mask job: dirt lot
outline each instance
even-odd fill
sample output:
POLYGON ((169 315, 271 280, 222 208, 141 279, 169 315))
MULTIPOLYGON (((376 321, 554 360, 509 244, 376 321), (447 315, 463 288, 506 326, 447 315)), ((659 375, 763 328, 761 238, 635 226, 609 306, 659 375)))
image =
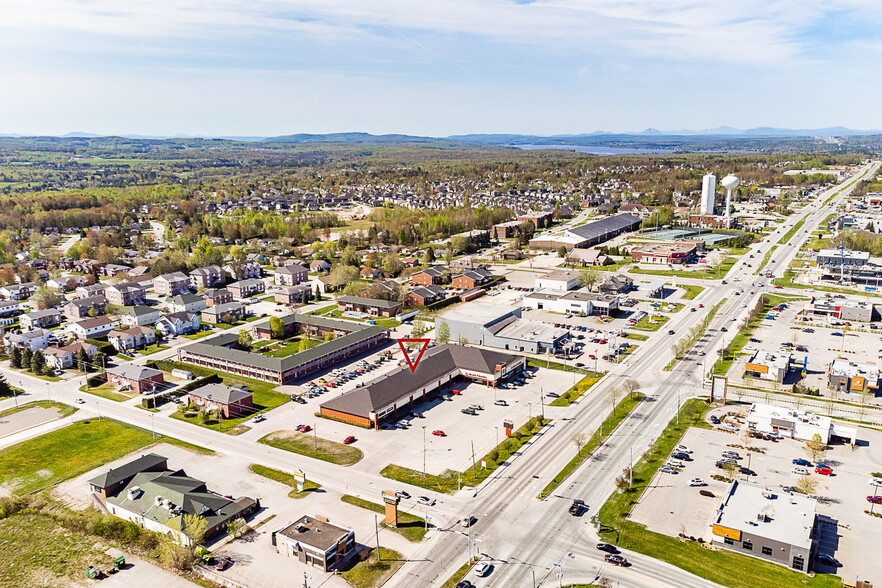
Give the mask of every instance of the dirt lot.
MULTIPOLYGON (((799 476, 792 472, 792 459, 807 458, 803 442, 787 439, 776 442, 752 439, 746 444, 742 436, 715 430, 690 429, 684 437, 684 444, 693 450, 692 459, 679 474, 657 474, 631 518, 655 531, 675 536, 680 533, 709 540, 711 536, 710 524, 728 484, 710 479, 711 474, 724 474, 713 465, 723 449, 733 449, 743 455, 740 464, 756 472, 751 481, 776 489, 795 484, 799 476), (702 497, 698 488, 687 486, 692 477, 701 477, 717 498, 702 497), (748 445, 764 452, 751 451, 727 445, 748 445)), ((819 551, 831 554, 843 564, 838 573, 844 578, 882 578, 882 564, 876 556, 878 542, 882 540, 882 520, 864 513, 869 507, 866 497, 873 494, 873 487, 867 484, 871 472, 882 470, 882 432, 860 429, 860 444, 853 450, 847 445, 830 445, 825 462, 834 469, 834 476, 810 475, 818 479, 818 516, 835 523, 821 525, 819 551)), ((816 565, 820 571, 833 571, 816 565)))

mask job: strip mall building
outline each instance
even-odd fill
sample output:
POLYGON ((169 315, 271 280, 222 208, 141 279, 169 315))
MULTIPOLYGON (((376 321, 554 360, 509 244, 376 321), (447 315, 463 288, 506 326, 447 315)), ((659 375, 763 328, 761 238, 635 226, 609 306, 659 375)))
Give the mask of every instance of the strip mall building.
POLYGON ((491 388, 512 375, 522 372, 526 366, 526 357, 460 345, 444 344, 427 350, 413 373, 405 366, 361 388, 357 388, 322 404, 319 411, 324 416, 365 427, 378 428, 385 422, 393 421, 413 411, 417 405, 439 396, 442 392, 455 388, 456 382, 480 382, 491 388))

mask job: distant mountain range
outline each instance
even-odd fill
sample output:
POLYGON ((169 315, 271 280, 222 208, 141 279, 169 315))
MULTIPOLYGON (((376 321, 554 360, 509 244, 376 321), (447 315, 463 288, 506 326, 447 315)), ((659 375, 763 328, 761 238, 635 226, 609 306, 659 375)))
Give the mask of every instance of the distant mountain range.
MULTIPOLYGON (((877 135, 882 134, 882 130, 857 130, 840 126, 814 129, 790 129, 770 127, 744 129, 722 126, 697 131, 684 129, 664 131, 651 128, 636 132, 614 133, 602 131, 580 134, 543 135, 503 134, 471 134, 434 137, 393 134, 376 135, 360 132, 317 134, 295 134, 269 137, 253 136, 201 136, 191 135, 157 136, 130 134, 126 135, 104 135, 81 132, 73 132, 62 135, 52 135, 59 138, 90 138, 117 137, 136 140, 215 139, 249 142, 315 143, 419 143, 442 142, 473 143, 487 145, 577 145, 583 143, 589 144, 613 141, 643 141, 648 139, 684 142, 714 138, 745 138, 834 137, 877 135)), ((2 138, 22 138, 35 136, 20 134, 0 134, 2 138)))

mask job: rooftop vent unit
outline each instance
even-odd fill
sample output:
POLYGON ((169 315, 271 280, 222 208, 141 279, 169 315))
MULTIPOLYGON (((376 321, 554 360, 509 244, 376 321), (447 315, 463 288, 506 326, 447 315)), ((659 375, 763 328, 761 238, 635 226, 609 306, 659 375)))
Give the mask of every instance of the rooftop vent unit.
POLYGON ((139 486, 135 486, 128 489, 127 492, 127 496, 129 500, 134 500, 140 497, 143 492, 139 486))
POLYGON ((158 506, 162 504, 163 498, 159 495, 158 494, 155 498, 155 505, 158 506))

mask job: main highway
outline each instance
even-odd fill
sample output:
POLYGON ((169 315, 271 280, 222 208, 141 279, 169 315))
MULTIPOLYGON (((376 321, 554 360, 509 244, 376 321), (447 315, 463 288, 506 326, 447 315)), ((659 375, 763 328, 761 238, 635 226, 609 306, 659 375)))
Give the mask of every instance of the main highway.
MULTIPOLYGON (((624 553, 633 565, 628 568, 608 568, 595 547, 597 536, 589 519, 615 490, 615 478, 650 447, 677 412, 680 402, 701 392, 704 377, 702 366, 694 361, 680 361, 670 372, 663 369, 672 359, 671 345, 716 306, 721 304, 706 332, 692 349, 710 356, 733 336, 737 322, 761 293, 756 286, 753 298, 747 292, 751 284, 769 281, 755 276, 762 258, 776 244, 766 268, 780 276, 809 234, 861 178, 874 177, 878 162, 861 167, 848 181, 823 193, 816 202, 789 216, 777 231, 752 247, 754 268, 739 260, 728 272, 725 282, 678 278, 678 283, 695 283, 707 287, 694 301, 704 306, 696 312, 679 312, 666 326, 677 334, 668 336, 666 328, 655 334, 622 363, 616 366, 570 409, 569 415, 552 423, 504 467, 500 468, 473 493, 444 496, 445 518, 385 586, 407 588, 417 585, 439 586, 467 560, 470 538, 456 522, 469 514, 478 518, 471 531, 472 548, 495 566, 492 574, 481 582, 482 586, 521 587, 590 581, 602 575, 622 586, 711 586, 706 580, 639 553, 624 553), (595 431, 611 408, 607 400, 611 389, 627 378, 637 379, 648 397, 589 459, 547 499, 539 500, 537 494, 575 454, 573 434, 595 431), (574 497, 584 500, 590 506, 586 517, 572 517, 566 510, 574 497), (777 245, 777 240, 804 218, 806 225, 785 244, 777 245), (730 333, 720 331, 726 325, 734 326, 730 333), (822 203, 836 193, 829 205, 822 203)), ((253 462, 288 471, 304 468, 329 491, 374 496, 391 484, 378 474, 351 470, 192 425, 98 397, 91 397, 78 415, 110 417, 227 454, 246 456, 253 462)), ((77 392, 71 382, 50 383, 22 374, 1 370, 12 384, 20 382, 29 395, 24 401, 51 398, 71 403, 77 392)), ((58 421, 0 440, 0 447, 63 424, 58 421)), ((431 491, 395 483, 396 488, 407 488, 412 494, 432 495, 431 491)), ((0 411, 13 406, 13 398, 0 402, 0 411)))

